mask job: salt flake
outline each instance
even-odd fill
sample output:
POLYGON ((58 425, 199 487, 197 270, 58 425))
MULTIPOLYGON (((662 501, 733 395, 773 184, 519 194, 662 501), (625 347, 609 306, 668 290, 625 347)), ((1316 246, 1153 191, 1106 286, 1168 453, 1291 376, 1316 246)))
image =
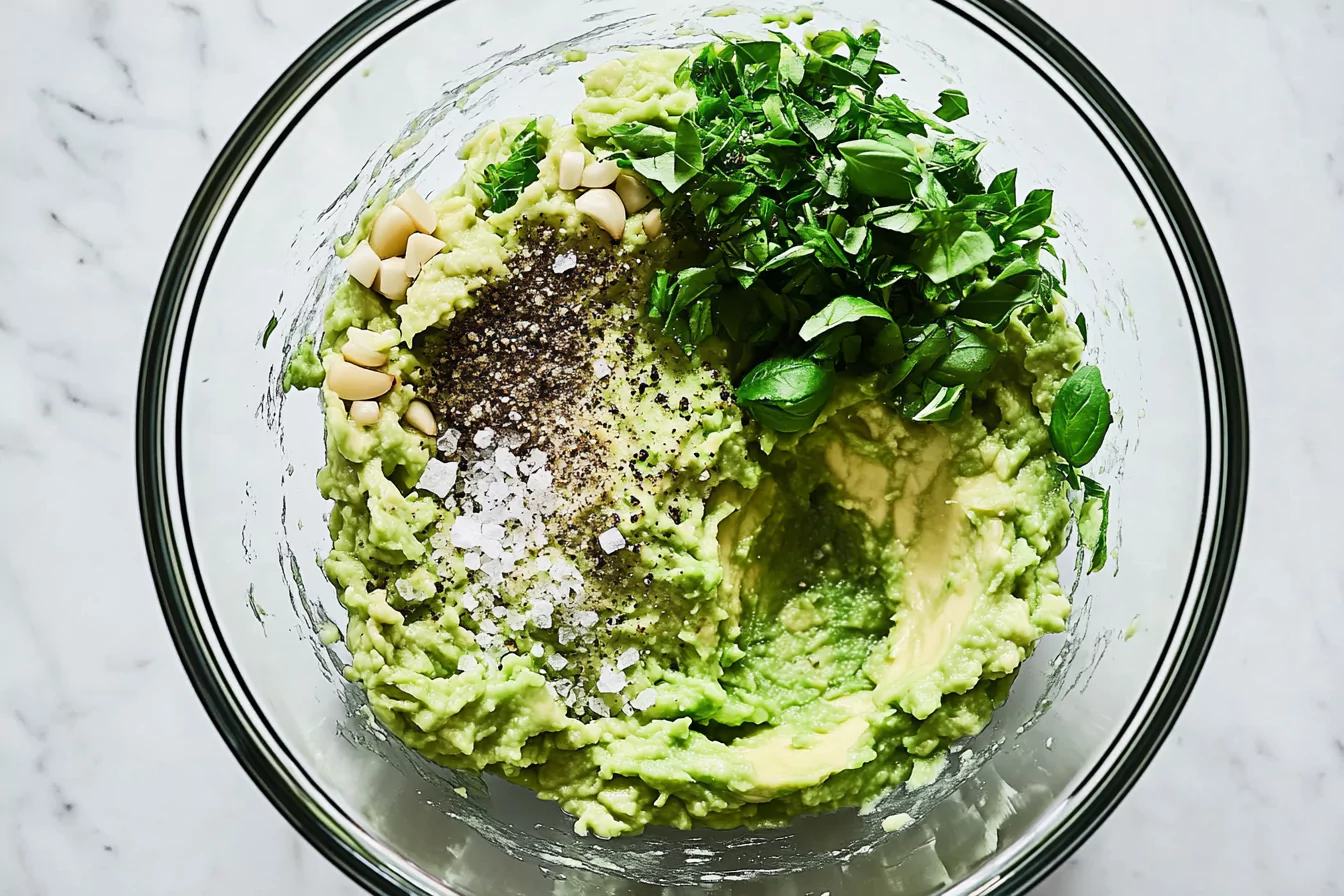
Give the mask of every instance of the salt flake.
POLYGON ((611 554, 625 547, 627 543, 621 532, 617 528, 613 527, 599 534, 598 539, 599 544, 605 554, 611 554))
POLYGON ((456 483, 460 464, 456 461, 447 463, 432 457, 428 462, 417 484, 417 488, 431 493, 442 499, 450 493, 456 483))

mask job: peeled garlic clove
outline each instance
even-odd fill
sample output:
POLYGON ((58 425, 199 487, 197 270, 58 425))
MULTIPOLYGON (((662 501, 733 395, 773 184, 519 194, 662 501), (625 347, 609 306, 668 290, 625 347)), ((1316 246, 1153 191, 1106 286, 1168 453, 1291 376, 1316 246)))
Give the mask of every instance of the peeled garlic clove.
POLYGON ((643 222, 643 228, 646 235, 649 239, 656 239, 662 234, 663 230, 661 212, 660 208, 654 208, 644 215, 643 222))
POLYGON ((408 213, 398 205, 391 205, 384 208, 374 222, 369 238, 369 243, 374 252, 383 260, 400 255, 404 252, 409 236, 416 231, 415 225, 408 213))
POLYGON ((387 354, 370 348, 359 339, 350 335, 341 350, 343 357, 350 362, 366 368, 375 368, 380 367, 387 362, 387 354))
POLYGON ((437 435, 436 422, 432 411, 426 402, 417 399, 412 401, 403 416, 404 421, 421 432, 432 437, 437 435))
POLYGON ((445 242, 427 234, 421 233, 415 233, 408 239, 405 255, 408 271, 413 264, 417 270, 441 251, 446 246, 445 242))
POLYGON ((379 398, 393 387, 394 378, 389 374, 361 367, 343 360, 337 360, 328 368, 325 385, 343 400, 355 401, 379 398))
POLYGON ((611 189, 593 189, 579 196, 575 203, 577 209, 592 219, 600 227, 611 235, 613 239, 620 239, 624 232, 626 219, 625 208, 618 195, 611 189))
POLYGON ((394 301, 404 300, 409 286, 410 279, 407 273, 405 259, 400 257, 384 258, 380 265, 380 270, 374 289, 387 298, 394 301))
POLYGON ((620 170, 616 162, 611 160, 594 161, 587 165, 583 170, 580 182, 580 186, 590 189, 608 187, 616 180, 620 170))
POLYGON ((369 426, 375 424, 379 418, 380 410, 378 402, 373 400, 360 400, 352 402, 349 411, 349 416, 352 422, 361 426, 369 426))
POLYGON ((371 287, 378 273, 380 261, 379 256, 372 249, 367 240, 361 240, 354 250, 343 260, 350 276, 366 287, 371 287))
POLYGON ((576 190, 580 185, 584 170, 585 160, 584 154, 579 151, 566 151, 561 156, 558 168, 558 187, 563 190, 576 190))
POLYGON ((632 214, 638 212, 647 206, 653 198, 652 192, 637 178, 627 173, 620 173, 614 181, 613 188, 623 202, 627 213, 632 214))
POLYGON ((410 218, 416 230, 422 233, 429 234, 433 233, 437 226, 437 214, 425 198, 412 188, 408 188, 399 195, 394 202, 394 206, 401 208, 410 218))

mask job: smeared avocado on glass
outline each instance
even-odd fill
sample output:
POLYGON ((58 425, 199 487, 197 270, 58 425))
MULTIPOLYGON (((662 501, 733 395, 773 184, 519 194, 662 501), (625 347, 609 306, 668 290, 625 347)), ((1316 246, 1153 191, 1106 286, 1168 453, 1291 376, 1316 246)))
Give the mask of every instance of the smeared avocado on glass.
POLYGON ((334 505, 326 570, 348 612, 349 679, 363 684, 377 719, 410 746, 443 765, 499 774, 561 804, 581 831, 611 838, 656 826, 776 825, 804 813, 862 804, 932 767, 952 743, 982 730, 1041 636, 1064 630, 1070 609, 1056 565, 1076 515, 1092 567, 1104 565, 1109 490, 1079 470, 1094 458, 1110 423, 1110 401, 1097 368, 1082 365, 1085 337, 1066 309, 1062 265, 1053 258, 1050 191, 1019 192, 1014 171, 982 177, 978 143, 954 136, 949 124, 970 108, 960 91, 946 90, 928 113, 892 94, 877 32, 825 31, 798 45, 781 33, 684 50, 649 50, 602 63, 583 76, 586 95, 567 125, 549 117, 509 119, 484 128, 462 147, 463 177, 426 203, 415 191, 381 195, 337 248, 352 273, 331 298, 316 353, 299 357, 293 384, 322 382, 328 460, 317 484, 334 505))

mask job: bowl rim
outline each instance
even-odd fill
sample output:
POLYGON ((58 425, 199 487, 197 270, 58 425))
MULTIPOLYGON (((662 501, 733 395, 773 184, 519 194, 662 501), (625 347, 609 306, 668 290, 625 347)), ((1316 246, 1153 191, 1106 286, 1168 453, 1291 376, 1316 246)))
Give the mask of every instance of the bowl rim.
MULTIPOLYGON (((1197 679, 1226 604, 1244 524, 1249 463, 1249 417, 1242 360, 1227 293, 1205 233, 1185 191, 1148 130, 1105 77, 1067 40, 1018 0, 930 0, 986 31, 1060 90, 1057 83, 1028 58, 957 5, 971 5, 1052 64, 1118 138, 1145 179, 1192 276, 1197 302, 1188 311, 1201 312, 1209 334, 1212 380, 1199 351, 1207 424, 1205 510, 1197 543, 1208 542, 1203 571, 1197 550, 1182 602, 1194 601, 1194 612, 1183 642, 1176 647, 1165 679, 1148 683, 1159 690, 1140 719, 1130 718, 1134 733, 1094 788, 1041 839, 1021 850, 1010 867, 979 892, 1024 893, 1064 862, 1112 812, 1141 776, 1170 732, 1197 679), (1210 399, 1216 400, 1223 427, 1215 434, 1208 420, 1210 399)), ((295 829, 326 858, 370 892, 390 895, 425 891, 398 870, 382 862, 346 831, 345 826, 294 781, 224 682, 192 603, 174 528, 173 494, 180 494, 181 482, 170 483, 164 450, 166 402, 182 398, 171 396, 173 347, 198 258, 227 195, 296 100, 320 78, 328 86, 360 61, 361 54, 337 71, 329 66, 381 25, 420 5, 380 39, 379 43, 455 0, 365 0, 302 52, 245 116, 208 170, 175 235, 159 280, 146 329, 138 383, 135 429, 137 484, 143 534, 158 597, 176 649, 209 718, 252 780, 295 829)), ((325 92, 325 86, 306 102, 298 118, 325 92)), ((1087 120, 1076 100, 1058 91, 1087 120)))

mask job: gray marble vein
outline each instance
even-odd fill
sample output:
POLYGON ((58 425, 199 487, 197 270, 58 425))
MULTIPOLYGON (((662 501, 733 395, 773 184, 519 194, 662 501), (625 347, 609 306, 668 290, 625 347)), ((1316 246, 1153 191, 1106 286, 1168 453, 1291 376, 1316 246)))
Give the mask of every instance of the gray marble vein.
MULTIPOLYGON (((0 577, 6 620, 0 722, 0 896, 99 892, 120 894, 353 893, 357 890, 297 836, 249 782, 212 727, 186 681, 163 625, 142 549, 132 467, 135 380, 143 330, 159 269, 178 221, 219 145, 266 87, 348 5, 306 0, 54 0, 21 2, 0 31, 0 194, 8 204, 0 229, 0 381, 8 385, 0 405, 0 577)), ((1123 3, 1035 0, 1034 5, 1099 65, 1153 129, 1198 207, 1222 265, 1240 323, 1254 419, 1250 513, 1240 568, 1222 630, 1191 703, 1148 773, 1106 825, 1042 887, 1042 894, 1333 893, 1344 891, 1344 553, 1339 549, 1344 483, 1337 460, 1344 354, 1333 349, 1344 315, 1335 266, 1344 237, 1344 4, 1314 0, 1133 0, 1123 3)))

